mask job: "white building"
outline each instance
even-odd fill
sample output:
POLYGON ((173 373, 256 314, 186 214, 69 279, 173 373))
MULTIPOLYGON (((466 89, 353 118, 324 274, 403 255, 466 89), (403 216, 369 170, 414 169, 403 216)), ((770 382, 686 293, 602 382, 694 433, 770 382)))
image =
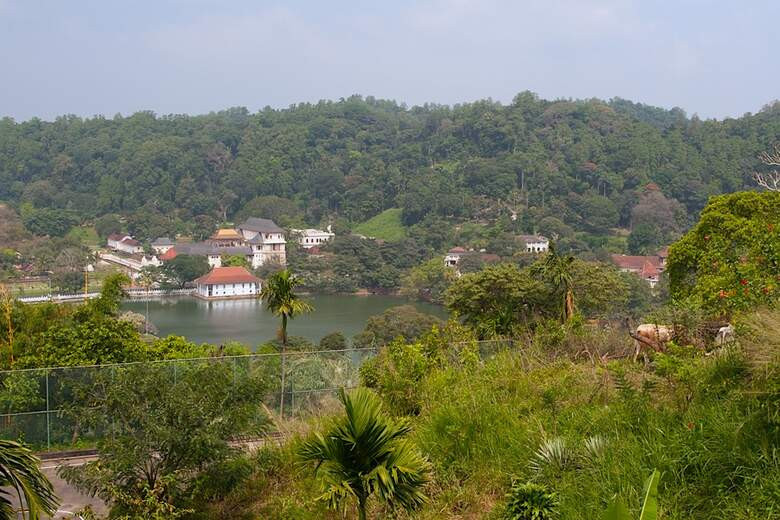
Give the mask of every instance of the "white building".
POLYGON ((335 234, 331 232, 331 226, 328 226, 328 230, 326 231, 315 229, 292 229, 291 231, 297 235, 299 244, 304 248, 307 249, 322 245, 335 237, 335 234))
POLYGON ((520 239, 524 241, 525 243, 526 252, 533 253, 538 253, 545 252, 549 250, 549 239, 543 236, 539 235, 521 235, 520 239))
POLYGON ((252 267, 256 268, 266 263, 275 261, 282 265, 286 265, 286 243, 284 230, 268 219, 256 218, 249 218, 242 224, 238 228, 245 241, 252 249, 252 267))
POLYGON ((133 239, 130 235, 113 234, 108 237, 107 242, 108 247, 117 251, 121 251, 130 254, 138 254, 143 253, 143 248, 139 242, 133 239))
POLYGON ((261 291, 261 280, 242 267, 216 267, 207 274, 195 280, 196 288, 195 296, 206 299, 227 299, 256 297, 261 291))
POLYGON ((456 268, 461 258, 467 254, 469 254, 467 250, 461 247, 455 247, 450 249, 444 259, 445 264, 446 266, 456 268))
POLYGON ((170 238, 166 237, 161 237, 154 240, 151 244, 151 246, 155 254, 160 255, 166 253, 169 249, 173 248, 175 244, 170 238))

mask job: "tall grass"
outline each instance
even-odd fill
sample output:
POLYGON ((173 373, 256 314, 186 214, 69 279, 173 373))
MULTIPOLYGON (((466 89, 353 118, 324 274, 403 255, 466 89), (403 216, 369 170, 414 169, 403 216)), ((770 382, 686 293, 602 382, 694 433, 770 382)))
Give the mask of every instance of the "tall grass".
MULTIPOLYGON (((780 343, 780 314, 757 315, 738 323, 740 342, 708 354, 695 347, 674 347, 653 359, 648 367, 625 360, 607 361, 602 355, 578 356, 569 351, 555 358, 538 352, 504 351, 488 360, 466 366, 454 364, 433 368, 414 387, 419 408, 412 420, 414 440, 433 465, 433 479, 427 491, 432 502, 414 515, 377 509, 374 518, 456 519, 501 518, 512 483, 530 481, 556 494, 560 519, 598 519, 615 497, 628 505, 633 519, 639 516, 644 481, 656 468, 660 472, 659 519, 697 518, 738 520, 780 518, 780 380, 777 361, 780 343)), ((279 475, 257 479, 265 483, 260 494, 264 513, 279 507, 293 518, 328 518, 313 502, 314 490, 310 478, 277 468, 279 475)), ((591 354, 606 351, 595 336, 582 336, 564 343, 588 347, 591 354)), ((273 512, 267 518, 284 518, 273 512)))

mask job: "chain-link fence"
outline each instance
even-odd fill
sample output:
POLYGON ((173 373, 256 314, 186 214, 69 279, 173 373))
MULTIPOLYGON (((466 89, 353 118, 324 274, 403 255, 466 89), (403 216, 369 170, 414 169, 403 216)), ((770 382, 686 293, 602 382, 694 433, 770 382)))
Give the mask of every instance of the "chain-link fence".
POLYGON ((103 385, 117 384, 123 371, 136 367, 161 370, 175 383, 184 371, 205 364, 223 364, 230 368, 234 386, 250 378, 262 380, 267 390, 259 397, 265 407, 277 414, 281 412, 282 365, 284 368, 284 417, 297 417, 319 408, 323 400, 332 398, 339 388, 353 388, 359 383, 359 368, 366 357, 374 354, 376 350, 371 348, 318 351, 288 351, 284 356, 284 364, 280 353, 173 360, 123 364, 0 371, 0 438, 23 440, 39 449, 54 450, 76 449, 92 445, 103 434, 94 428, 86 429, 78 421, 76 411, 89 402, 89 396, 103 385))
MULTIPOLYGON (((237 386, 252 378, 261 381, 267 390, 258 397, 264 406, 274 413, 289 418, 303 417, 311 412, 320 410, 325 400, 332 399, 340 388, 353 388, 359 384, 359 368, 365 359, 378 351, 374 348, 313 351, 289 351, 284 354, 284 364, 280 353, 271 353, 105 365, 0 371, 0 438, 19 439, 39 449, 66 450, 92 446, 105 432, 95 427, 87 428, 78 421, 79 413, 90 401, 90 395, 100 391, 101 386, 125 384, 121 373, 135 367, 165 371, 164 377, 174 383, 186 371, 205 364, 227 366, 232 376, 232 384, 237 386), (280 395, 284 378, 284 396, 280 395)), ((452 343, 449 350, 454 363, 465 347, 476 347, 475 352, 482 361, 504 351, 522 350, 522 343, 514 338, 474 342, 452 343)))

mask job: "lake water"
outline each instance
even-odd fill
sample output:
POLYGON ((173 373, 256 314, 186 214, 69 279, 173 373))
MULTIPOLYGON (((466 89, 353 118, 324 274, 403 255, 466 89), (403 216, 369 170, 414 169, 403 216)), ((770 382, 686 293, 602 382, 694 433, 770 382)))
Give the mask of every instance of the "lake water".
MULTIPOLYGON (((184 336, 192 342, 219 344, 231 340, 238 341, 253 347, 275 337, 281 320, 269 312, 260 300, 255 299, 208 301, 187 297, 153 300, 149 302, 149 319, 158 329, 161 337, 172 334, 184 336)), ((409 301, 401 297, 372 295, 368 296, 342 295, 313 295, 305 297, 314 307, 314 312, 299 316, 288 322, 288 335, 300 336, 316 342, 331 332, 340 332, 350 339, 364 328, 367 319, 393 306, 411 304, 421 311, 445 318, 447 312, 442 308, 434 305, 409 301)), ((122 304, 123 309, 145 314, 147 302, 129 301, 122 304)))

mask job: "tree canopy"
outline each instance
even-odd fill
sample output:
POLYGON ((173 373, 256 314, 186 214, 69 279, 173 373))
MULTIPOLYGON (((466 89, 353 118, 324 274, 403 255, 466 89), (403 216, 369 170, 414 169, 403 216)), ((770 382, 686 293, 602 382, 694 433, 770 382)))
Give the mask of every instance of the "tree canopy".
POLYGON ((741 192, 712 198, 703 211, 699 222, 680 240, 670 248, 667 269, 670 279, 672 297, 676 302, 699 306, 716 313, 726 314, 763 305, 773 304, 777 301, 780 278, 780 192, 741 192))
POLYGON ((517 212, 527 233, 543 218, 557 217, 581 232, 601 233, 617 225, 628 227, 648 205, 642 194, 651 182, 667 202, 659 207, 666 217, 657 223, 665 233, 693 220, 710 196, 754 185, 749 172, 759 167, 758 154, 772 145, 780 131, 780 109, 776 103, 753 115, 720 121, 689 118, 679 109, 665 110, 620 100, 544 100, 524 91, 507 104, 484 100, 452 106, 432 105, 409 107, 390 101, 354 96, 336 101, 297 104, 285 109, 264 109, 254 114, 240 107, 198 116, 165 115, 143 112, 113 118, 64 116, 53 121, 0 119, 0 199, 14 205, 30 233, 62 237, 71 225, 95 222, 102 237, 121 228, 143 240, 180 233, 205 237, 221 222, 262 214, 286 226, 315 225, 331 221, 356 226, 388 210, 400 211, 402 224, 411 228, 431 218, 472 219, 496 210, 517 212))

